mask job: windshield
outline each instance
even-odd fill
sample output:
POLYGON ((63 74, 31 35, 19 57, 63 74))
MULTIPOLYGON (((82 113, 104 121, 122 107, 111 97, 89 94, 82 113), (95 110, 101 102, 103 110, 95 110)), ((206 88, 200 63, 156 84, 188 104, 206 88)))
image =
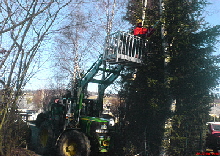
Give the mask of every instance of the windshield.
POLYGON ((220 131, 220 125, 213 124, 213 129, 216 131, 220 131))

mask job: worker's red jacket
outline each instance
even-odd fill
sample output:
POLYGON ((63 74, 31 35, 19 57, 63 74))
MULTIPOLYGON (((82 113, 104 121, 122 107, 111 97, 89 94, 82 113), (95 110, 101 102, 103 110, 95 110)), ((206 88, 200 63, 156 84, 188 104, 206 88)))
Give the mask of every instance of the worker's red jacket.
POLYGON ((145 33, 147 37, 149 37, 154 33, 155 29, 153 28, 148 28, 150 29, 137 27, 134 29, 134 35, 136 36, 141 35, 145 35, 145 33))
POLYGON ((143 27, 139 28, 141 27, 137 27, 134 29, 134 33, 135 37, 137 35, 143 35, 147 33, 147 28, 141 28, 143 27))

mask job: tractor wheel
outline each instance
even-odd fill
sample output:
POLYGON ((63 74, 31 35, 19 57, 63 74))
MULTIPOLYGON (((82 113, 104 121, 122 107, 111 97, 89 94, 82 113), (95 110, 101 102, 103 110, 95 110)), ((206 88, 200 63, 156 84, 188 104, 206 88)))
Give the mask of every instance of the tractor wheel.
POLYGON ((41 124, 41 125, 39 129, 37 141, 38 146, 37 147, 37 153, 42 154, 50 154, 54 151, 53 149, 55 145, 55 141, 54 134, 52 129, 52 125, 49 122, 45 121, 41 124))
POLYGON ((59 156, 89 156, 90 154, 90 142, 88 138, 82 133, 75 130, 68 130, 70 131, 66 131, 61 137, 59 141, 59 145, 58 150, 59 156))

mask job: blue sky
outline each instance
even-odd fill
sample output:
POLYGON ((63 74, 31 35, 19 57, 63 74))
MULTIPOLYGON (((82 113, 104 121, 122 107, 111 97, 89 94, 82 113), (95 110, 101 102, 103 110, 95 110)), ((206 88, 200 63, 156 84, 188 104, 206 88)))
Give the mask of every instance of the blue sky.
MULTIPOLYGON (((207 5, 207 6, 205 10, 204 14, 206 21, 210 23, 211 26, 218 25, 220 25, 220 0, 209 0, 207 1, 213 4, 207 5)), ((216 44, 216 49, 217 47, 216 51, 219 55, 220 51, 220 42, 217 46, 216 44)), ((220 40, 220 37, 219 38, 220 40)))
POLYGON ((213 4, 207 5, 204 15, 205 15, 206 21, 207 21, 212 25, 219 25, 220 23, 220 0, 209 0, 207 1, 213 4))
MULTIPOLYGON (((28 89, 40 89, 44 88, 47 83, 52 80, 48 80, 48 76, 52 75, 52 71, 50 71, 50 64, 45 64, 44 69, 41 70, 43 71, 39 71, 25 88, 28 89)), ((216 25, 220 24, 220 0, 209 0, 207 1, 213 4, 206 5, 208 6, 205 8, 204 15, 206 21, 210 23, 210 25, 216 25)), ((92 91, 97 91, 97 89, 94 85, 90 85, 92 86, 88 89, 92 91)), ((219 52, 220 50, 220 49, 218 50, 219 52)), ((218 47, 220 47, 219 45, 218 47)))

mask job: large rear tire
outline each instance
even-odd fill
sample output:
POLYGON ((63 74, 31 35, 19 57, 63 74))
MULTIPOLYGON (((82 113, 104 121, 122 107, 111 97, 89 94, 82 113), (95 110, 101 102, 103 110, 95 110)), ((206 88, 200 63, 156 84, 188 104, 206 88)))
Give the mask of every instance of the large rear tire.
POLYGON ((89 156, 90 154, 90 142, 88 138, 82 133, 75 130, 71 130, 64 132, 64 133, 61 137, 59 141, 58 148, 58 150, 59 156, 89 156))
POLYGON ((37 149, 37 153, 42 154, 52 154, 54 151, 55 142, 55 138, 53 137, 55 137, 52 129, 52 125, 49 122, 45 121, 41 124, 41 125, 39 129, 37 140, 37 145, 38 143, 37 149))

